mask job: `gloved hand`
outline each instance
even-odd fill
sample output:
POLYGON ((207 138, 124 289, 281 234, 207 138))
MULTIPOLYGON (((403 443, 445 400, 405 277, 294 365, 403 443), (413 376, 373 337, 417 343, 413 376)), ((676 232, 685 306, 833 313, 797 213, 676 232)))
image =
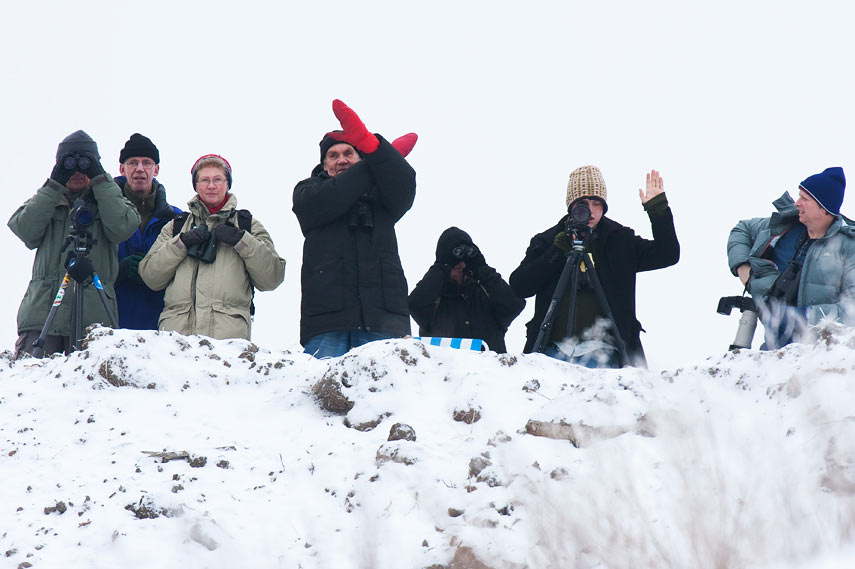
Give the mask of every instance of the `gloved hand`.
POLYGON ((486 262, 485 258, 480 250, 475 246, 476 252, 472 257, 465 258, 466 268, 474 272, 482 267, 486 266, 486 262))
POLYGON ((406 157, 411 151, 415 145, 418 139, 418 135, 415 133, 408 133, 394 140, 391 144, 403 157, 406 157))
POLYGON ((66 158, 72 156, 71 154, 65 154, 67 155, 60 156, 55 165, 51 173, 50 178, 62 185, 65 186, 71 176, 75 173, 74 169, 69 170, 64 168, 63 164, 66 158))
POLYGON ((144 284, 139 274, 139 264, 143 257, 142 255, 134 254, 121 259, 119 263, 119 270, 117 278, 117 282, 121 282, 129 280, 133 280, 140 284, 144 284))
POLYGON ((201 243, 206 239, 208 231, 206 226, 203 225, 195 228, 190 231, 180 234, 180 240, 188 249, 194 245, 197 245, 201 243))
POLYGON ((572 249, 572 244, 567 232, 562 230, 555 236, 554 241, 554 245, 566 254, 569 254, 572 249))
POLYGON ((84 152, 79 155, 89 159, 90 163, 89 167, 84 169, 79 167, 78 168, 81 172, 91 179, 92 179, 99 175, 104 173, 105 171, 101 164, 100 160, 95 154, 84 152))
POLYGON ((245 231, 233 226, 224 224, 217 227, 214 231, 215 236, 219 242, 232 246, 236 245, 244 235, 245 231))
POLYGON ((330 137, 353 146, 359 151, 367 154, 376 151, 379 145, 379 141, 376 136, 369 131, 356 113, 340 100, 336 99, 332 104, 334 114, 338 119, 341 125, 343 132, 333 132, 327 133, 330 137))
POLYGON ((78 257, 70 256, 67 261, 66 265, 66 269, 70 277, 78 283, 82 283, 93 274, 94 268, 89 258, 84 256, 78 257))

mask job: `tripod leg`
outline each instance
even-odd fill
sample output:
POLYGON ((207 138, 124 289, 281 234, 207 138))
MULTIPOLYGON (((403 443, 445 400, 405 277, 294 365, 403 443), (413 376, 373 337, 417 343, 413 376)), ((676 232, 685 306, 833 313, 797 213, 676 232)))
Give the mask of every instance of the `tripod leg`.
POLYGON ((82 284, 75 281, 74 286, 74 303, 72 308, 71 323, 71 328, 72 332, 71 337, 71 351, 79 350, 83 329, 83 296, 84 288, 82 284))
POLYGON ((68 273, 66 273, 60 286, 39 336, 33 343, 33 356, 41 359, 44 355, 44 347, 49 328, 53 321, 61 303, 70 280, 68 273))
POLYGON ((103 306, 109 317, 113 328, 118 328, 119 326, 117 320, 112 311, 108 303, 106 295, 101 281, 97 274, 98 273, 93 273, 93 281, 103 306))
POLYGON ((611 322, 615 335, 621 367, 630 365, 630 363, 624 340, 621 336, 598 277, 593 265, 583 258, 582 262, 584 263, 588 272, 599 304, 602 311, 611 322))
POLYGON ((532 353, 537 353, 542 350, 544 342, 548 338, 555 316, 556 309, 563 295, 574 267, 578 267, 579 260, 576 252, 571 252, 566 261, 561 274, 555 288, 554 292, 540 328, 535 342, 532 348, 532 353))

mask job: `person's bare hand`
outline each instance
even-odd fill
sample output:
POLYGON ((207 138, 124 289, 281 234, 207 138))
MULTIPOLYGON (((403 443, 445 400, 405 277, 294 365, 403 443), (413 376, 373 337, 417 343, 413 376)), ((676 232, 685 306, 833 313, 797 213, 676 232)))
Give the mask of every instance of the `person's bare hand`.
POLYGON ((750 266, 748 263, 744 263, 737 268, 737 274, 743 285, 747 285, 748 281, 750 277, 750 266))
POLYGON ((664 192, 664 185, 663 180, 658 171, 652 169, 651 172, 646 175, 646 191, 639 190, 639 194, 642 204, 646 204, 652 198, 664 192))

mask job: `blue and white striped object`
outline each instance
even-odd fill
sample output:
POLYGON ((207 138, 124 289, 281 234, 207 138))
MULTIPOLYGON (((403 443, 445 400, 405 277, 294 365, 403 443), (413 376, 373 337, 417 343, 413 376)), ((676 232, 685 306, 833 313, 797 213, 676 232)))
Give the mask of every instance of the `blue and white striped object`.
POLYGON ((435 346, 449 347, 456 349, 478 351, 484 351, 488 350, 487 343, 480 339, 456 338, 432 337, 413 337, 414 339, 419 340, 428 345, 435 346))

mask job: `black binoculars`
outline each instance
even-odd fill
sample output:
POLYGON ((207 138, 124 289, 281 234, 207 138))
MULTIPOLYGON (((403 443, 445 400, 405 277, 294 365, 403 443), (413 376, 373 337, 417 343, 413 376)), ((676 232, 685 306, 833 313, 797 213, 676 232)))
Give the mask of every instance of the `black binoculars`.
POLYGON ((83 171, 87 170, 91 167, 92 163, 91 159, 86 156, 82 156, 78 154, 66 156, 63 160, 63 168, 67 170, 76 170, 83 171))
POLYGON ((362 195, 359 199, 351 208, 348 215, 348 228, 360 228, 369 230, 374 228, 373 207, 371 201, 366 195, 362 195))
POLYGON ((468 258, 472 258, 476 256, 479 252, 477 246, 471 245, 461 244, 452 249, 452 256, 457 259, 462 260, 468 258))
POLYGON ((210 264, 215 261, 217 250, 217 240, 214 232, 209 231, 206 224, 202 224, 197 227, 202 230, 205 236, 201 242, 192 245, 188 248, 187 253, 188 257, 197 259, 201 262, 210 264))

